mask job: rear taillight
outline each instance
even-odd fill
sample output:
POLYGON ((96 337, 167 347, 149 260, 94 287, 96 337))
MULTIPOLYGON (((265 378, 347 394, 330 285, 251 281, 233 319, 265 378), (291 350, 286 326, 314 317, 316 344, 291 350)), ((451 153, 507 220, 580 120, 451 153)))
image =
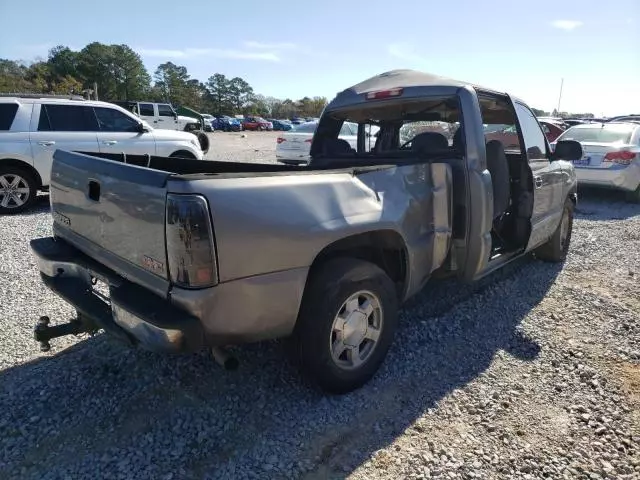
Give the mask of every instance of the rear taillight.
POLYGON ((308 143, 312 143, 313 138, 312 140, 312 138, 308 138, 307 140, 306 138, 304 142, 308 143))
POLYGON ((286 141, 287 140, 281 137, 278 137, 277 140, 277 144, 280 144, 286 141))
POLYGON ((396 97, 401 96, 403 92, 403 88, 393 88, 393 89, 377 91, 373 92, 369 92, 365 95, 367 100, 378 100, 396 97))
POLYGON ((604 160, 606 162, 611 162, 623 165, 628 165, 636 158, 636 153, 629 151, 624 150, 620 151, 610 152, 605 155, 604 160))
POLYGON ((168 264, 171 282, 178 286, 188 288, 201 288, 213 286, 217 283, 217 273, 212 225, 207 202, 204 197, 197 195, 190 195, 168 194, 166 210, 166 235, 168 264))

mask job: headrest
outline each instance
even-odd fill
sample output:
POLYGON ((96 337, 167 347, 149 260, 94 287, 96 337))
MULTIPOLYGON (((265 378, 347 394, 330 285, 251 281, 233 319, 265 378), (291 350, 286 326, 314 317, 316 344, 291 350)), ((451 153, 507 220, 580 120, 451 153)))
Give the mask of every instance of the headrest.
POLYGON ((411 142, 411 150, 430 151, 435 151, 449 148, 448 141, 444 135, 436 132, 423 132, 414 137, 411 142))

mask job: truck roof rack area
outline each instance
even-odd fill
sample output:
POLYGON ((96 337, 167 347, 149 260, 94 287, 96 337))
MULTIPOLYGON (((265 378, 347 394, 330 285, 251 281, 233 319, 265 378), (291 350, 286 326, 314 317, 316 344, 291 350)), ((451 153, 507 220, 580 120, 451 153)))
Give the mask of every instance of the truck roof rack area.
POLYGON ((0 93, 0 97, 7 97, 28 98, 32 98, 36 99, 43 98, 52 98, 74 100, 86 100, 83 96, 73 94, 67 95, 42 94, 17 93, 0 93))

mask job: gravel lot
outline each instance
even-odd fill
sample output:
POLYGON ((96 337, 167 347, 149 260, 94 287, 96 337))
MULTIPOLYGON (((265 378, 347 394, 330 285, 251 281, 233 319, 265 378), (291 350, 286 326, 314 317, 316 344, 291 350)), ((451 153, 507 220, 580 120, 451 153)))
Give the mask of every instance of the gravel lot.
MULTIPOLYGON (((324 397, 306 386, 286 361, 279 341, 236 348, 242 366, 235 372, 225 372, 205 354, 168 357, 128 349, 103 335, 53 340, 51 353, 41 354, 32 338, 32 327, 39 314, 50 314, 55 322, 67 319, 73 312, 40 284, 27 239, 50 234, 47 196, 33 213, 0 219, 0 453, 0 478, 40 479, 67 478, 307 478, 395 479, 400 478, 640 478, 640 206, 625 204, 617 193, 583 192, 578 211, 570 255, 564 267, 526 258, 472 287, 446 283, 429 286, 403 309, 397 339, 379 375, 363 389, 343 397, 324 397)), ((246 139, 237 134, 214 133, 209 158, 272 161, 276 133, 248 133, 246 139)))

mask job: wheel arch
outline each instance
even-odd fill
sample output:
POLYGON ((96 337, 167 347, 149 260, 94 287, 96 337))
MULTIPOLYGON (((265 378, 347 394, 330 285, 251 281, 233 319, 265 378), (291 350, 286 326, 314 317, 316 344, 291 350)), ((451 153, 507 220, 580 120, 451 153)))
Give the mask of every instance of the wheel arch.
POLYGON ((378 266, 389 276, 396 286, 398 301, 404 300, 409 282, 409 259, 407 245, 401 234, 391 228, 382 230, 374 230, 350 235, 339 239, 324 247, 315 257, 310 267, 305 284, 305 291, 310 279, 316 270, 327 261, 340 257, 348 257, 368 261, 378 266))
POLYGON ((14 158, 2 158, 0 161, 0 171, 3 166, 9 166, 22 169, 32 174, 35 179, 37 183, 37 188, 39 189, 43 187, 43 183, 42 178, 37 170, 29 163, 25 161, 14 158))

